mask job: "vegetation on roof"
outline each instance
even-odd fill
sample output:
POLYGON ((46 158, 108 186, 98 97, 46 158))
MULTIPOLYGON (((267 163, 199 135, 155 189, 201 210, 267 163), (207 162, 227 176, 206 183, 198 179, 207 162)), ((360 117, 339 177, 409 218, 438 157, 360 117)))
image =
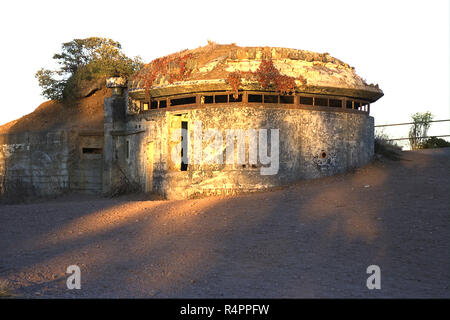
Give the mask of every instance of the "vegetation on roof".
POLYGON ((147 64, 138 72, 129 79, 129 89, 145 89, 147 94, 154 89, 172 85, 177 82, 225 81, 235 91, 245 83, 258 85, 263 89, 270 88, 285 94, 293 91, 296 86, 326 87, 348 88, 360 90, 381 91, 376 85, 370 85, 362 78, 356 74, 354 68, 326 53, 317 53, 304 50, 270 47, 240 47, 234 44, 222 45, 210 41, 208 45, 190 50, 185 50, 156 59, 147 64))
POLYGON ((127 77, 139 70, 144 65, 139 57, 129 58, 121 51, 121 44, 111 39, 94 37, 84 39, 75 39, 62 45, 60 53, 56 53, 53 57, 61 67, 56 70, 52 70, 41 68, 35 75, 42 90, 42 95, 51 100, 62 100, 80 97, 79 91, 83 87, 83 83, 87 81, 93 81, 113 76, 123 76, 127 77))

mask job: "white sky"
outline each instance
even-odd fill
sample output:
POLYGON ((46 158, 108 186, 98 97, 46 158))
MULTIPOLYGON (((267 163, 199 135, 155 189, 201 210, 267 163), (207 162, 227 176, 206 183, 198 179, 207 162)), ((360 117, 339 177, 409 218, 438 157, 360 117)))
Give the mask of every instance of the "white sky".
MULTIPOLYGON (((370 83, 378 83, 386 95, 371 106, 371 113, 375 118, 376 124, 409 122, 411 113, 431 111, 437 119, 450 119, 449 66, 449 0, 403 1, 280 1, 233 1, 131 1, 8 1, 2 2, 0 17, 0 31, 2 47, 0 63, 2 95, 0 113, 0 125, 31 112, 44 101, 34 75, 40 67, 54 68, 53 54, 60 51, 61 43, 91 36, 109 37, 120 42, 125 53, 130 56, 140 55, 146 63, 158 57, 184 49, 205 45, 208 39, 221 43, 234 43, 244 46, 275 46, 326 52, 355 67, 358 74, 370 83)), ((432 125, 430 134, 450 134, 450 122, 432 125)), ((408 127, 385 130, 393 137, 406 136, 408 127)))

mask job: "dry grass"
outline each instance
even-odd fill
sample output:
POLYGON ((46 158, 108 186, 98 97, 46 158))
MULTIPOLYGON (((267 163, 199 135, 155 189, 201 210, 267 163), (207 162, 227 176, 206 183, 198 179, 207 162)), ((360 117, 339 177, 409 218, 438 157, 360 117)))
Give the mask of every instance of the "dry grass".
POLYGON ((388 140, 387 136, 380 134, 375 137, 375 144, 374 142, 375 154, 377 154, 383 156, 391 160, 397 161, 401 159, 401 155, 400 154, 402 150, 401 147, 400 147, 391 141, 388 140))
POLYGON ((73 128, 76 129, 103 130, 103 104, 104 98, 110 95, 107 88, 103 87, 102 89, 87 97, 71 102, 66 102, 62 103, 55 101, 46 101, 36 108, 33 112, 22 117, 0 126, 0 134, 7 134, 20 133, 29 131, 34 132, 42 132, 50 130, 73 128))
POLYGON ((0 197, 0 204, 14 204, 25 203, 29 200, 36 197, 37 193, 35 188, 30 184, 26 183, 22 180, 18 178, 17 178, 4 182, 4 189, 0 197))
POLYGON ((0 281, 0 298, 5 298, 12 297, 16 296, 12 293, 12 289, 10 287, 9 281, 5 279, 1 280, 0 281))

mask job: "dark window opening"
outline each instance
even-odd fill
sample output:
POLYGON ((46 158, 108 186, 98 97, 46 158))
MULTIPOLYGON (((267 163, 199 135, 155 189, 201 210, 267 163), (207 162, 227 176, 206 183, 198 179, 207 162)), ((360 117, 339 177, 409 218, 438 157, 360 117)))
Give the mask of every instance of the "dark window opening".
POLYGON ((230 94, 229 96, 229 100, 230 104, 232 102, 242 102, 242 99, 243 95, 241 94, 239 94, 237 98, 236 97, 235 99, 233 94, 230 94))
POLYGON ((151 100, 150 108, 153 109, 157 109, 158 105, 158 101, 153 100, 152 102, 151 100))
POLYGON ((337 99, 330 99, 329 102, 329 106, 331 107, 342 108, 342 101, 337 99))
POLYGON ((102 148, 96 148, 84 147, 86 148, 82 148, 82 153, 85 154, 102 154, 102 148))
POLYGON ((228 101, 228 95, 215 95, 215 103, 227 103, 228 101))
POLYGON ((182 135, 181 140, 182 138, 181 147, 181 171, 187 171, 188 165, 187 157, 188 153, 188 136, 187 138, 188 130, 188 122, 186 121, 182 121, 181 124, 182 131, 182 135))
POLYGON ((327 156, 326 152, 322 152, 321 155, 322 158, 326 158, 327 156))
POLYGON ((264 103, 278 103, 278 95, 264 95, 264 103))
POLYGON ((316 97, 315 100, 315 106, 328 106, 328 99, 326 98, 320 98, 316 97))
POLYGON ((352 109, 352 101, 351 100, 347 100, 346 103, 346 108, 348 109, 352 109))
POLYGON ((195 104, 196 102, 196 98, 194 95, 193 97, 189 97, 173 99, 170 100, 171 106, 184 105, 191 104, 195 104))
POLYGON ((166 108, 167 106, 167 101, 165 100, 160 100, 159 103, 159 108, 166 108))
POLYGON ((294 96, 280 96, 280 103, 283 104, 294 104, 294 96))
POLYGON ((300 104, 307 105, 313 105, 313 97, 308 97, 300 96, 300 104))
POLYGON ((253 103, 262 103, 262 95, 249 94, 248 97, 248 102, 253 103))
POLYGON ((360 102, 355 101, 354 104, 354 109, 359 110, 361 105, 360 106, 360 102))
POLYGON ((210 95, 212 96, 204 96, 204 103, 207 104, 212 104, 214 101, 214 96, 210 95))

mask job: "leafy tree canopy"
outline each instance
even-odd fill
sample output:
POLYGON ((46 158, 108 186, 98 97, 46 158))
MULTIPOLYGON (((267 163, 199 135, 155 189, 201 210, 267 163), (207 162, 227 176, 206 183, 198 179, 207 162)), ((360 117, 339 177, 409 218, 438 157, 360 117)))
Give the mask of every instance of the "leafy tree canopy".
POLYGON ((74 97, 81 81, 86 80, 94 80, 112 76, 128 76, 139 70, 143 65, 140 57, 128 58, 121 50, 121 44, 111 39, 95 37, 83 39, 75 39, 69 42, 62 44, 61 53, 56 53, 53 57, 61 67, 56 70, 50 70, 42 68, 38 70, 35 76, 38 79, 39 85, 42 89, 42 95, 50 99, 61 100, 74 97))

